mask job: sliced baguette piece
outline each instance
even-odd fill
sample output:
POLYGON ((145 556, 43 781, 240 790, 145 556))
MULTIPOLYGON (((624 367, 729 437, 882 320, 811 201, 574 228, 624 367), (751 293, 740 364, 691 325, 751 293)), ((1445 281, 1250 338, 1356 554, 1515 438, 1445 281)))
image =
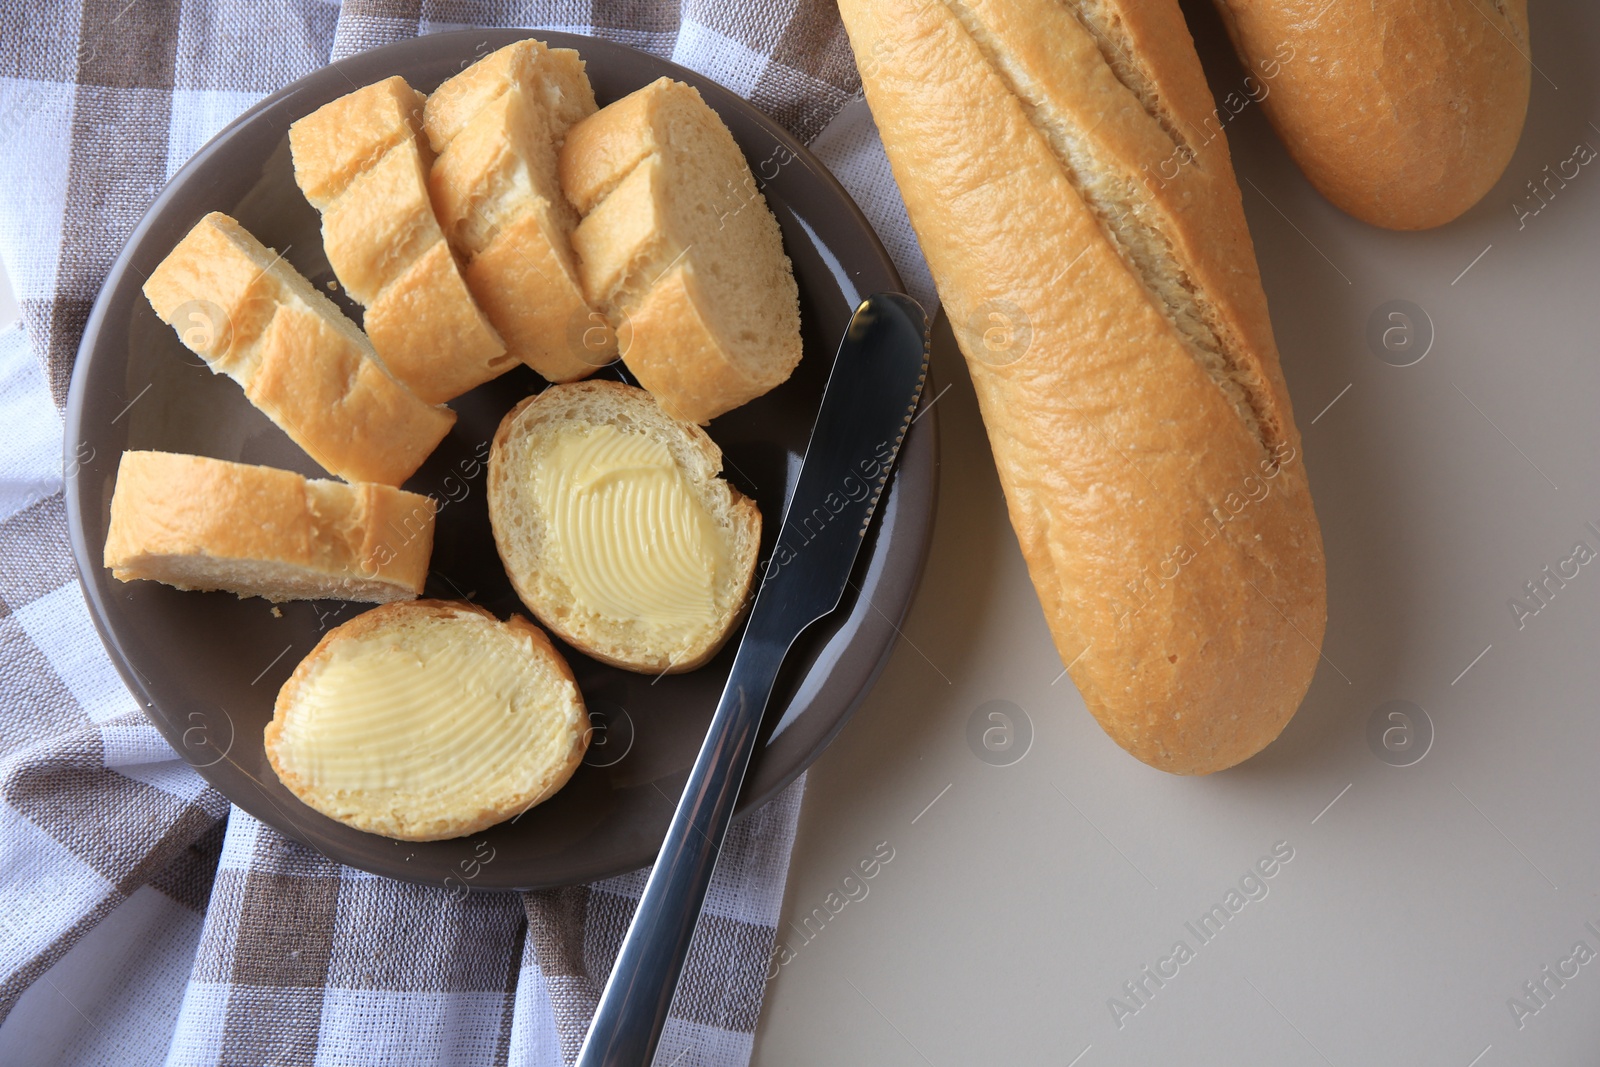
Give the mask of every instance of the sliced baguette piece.
POLYGON ((560 190, 556 152, 571 125, 596 111, 593 93, 578 53, 526 39, 496 51, 442 84, 429 98, 424 113, 424 129, 437 156, 429 176, 434 206, 452 248, 465 264, 465 281, 507 345, 508 352, 552 382, 581 379, 616 358, 614 334, 583 297, 569 240, 578 218, 560 190))
POLYGON ((263 740, 268 760, 283 784, 311 808, 356 829, 403 840, 430 841, 470 835, 526 811, 554 794, 569 780, 585 753, 590 733, 588 716, 571 670, 542 630, 517 615, 502 623, 493 614, 467 603, 424 600, 376 608, 327 633, 281 688, 263 740))
POLYGON ((434 214, 426 180, 433 156, 421 135, 423 98, 398 75, 345 95, 290 125, 289 138, 297 185, 322 215, 323 247, 338 279, 350 296, 366 308, 364 325, 376 349, 394 374, 430 403, 443 403, 497 376, 515 364, 498 333, 473 298, 434 214))
POLYGON ((742 616, 748 600, 760 543, 761 516, 756 504, 720 478, 722 452, 702 429, 668 416, 648 392, 616 382, 590 381, 551 387, 513 408, 496 432, 489 459, 488 496, 491 522, 499 555, 523 603, 554 633, 594 658, 625 669, 656 674, 695 670, 717 652, 742 616))
POLYGON ((229 216, 214 211, 201 219, 149 276, 142 290, 156 312, 215 373, 225 373, 239 383, 248 398, 328 472, 347 481, 400 485, 413 474, 453 426, 456 413, 421 399, 391 374, 364 333, 277 253, 263 245, 229 216))
POLYGON ((674 417, 701 424, 776 387, 789 377, 802 355, 797 287, 778 227, 732 134, 694 88, 664 77, 578 123, 569 131, 560 155, 562 189, 584 218, 573 234, 585 296, 611 319, 627 367, 674 417))
POLYGON ((121 455, 102 560, 119 581, 152 580, 186 590, 226 591, 275 601, 330 598, 378 603, 415 598, 424 588, 433 540, 435 505, 431 498, 379 484, 310 480, 289 471, 182 454, 153 451, 127 451, 121 455))
POLYGON ((1140 760, 1171 773, 1204 774, 1238 764, 1275 739, 1301 702, 1317 669, 1326 620, 1325 558, 1292 411, 1225 138, 1198 139, 1213 102, 1177 0, 841 0, 839 7, 892 169, 970 370, 1012 520, 1058 651, 1091 712, 1112 738, 1140 760), (1184 161, 1165 185, 1145 178, 1172 159, 1184 161))

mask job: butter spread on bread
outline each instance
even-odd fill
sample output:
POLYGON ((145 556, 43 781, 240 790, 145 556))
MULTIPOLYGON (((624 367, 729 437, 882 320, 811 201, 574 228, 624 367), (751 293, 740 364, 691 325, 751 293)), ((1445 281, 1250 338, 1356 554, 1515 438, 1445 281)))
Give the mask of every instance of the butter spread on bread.
POLYGON ((400 839, 424 841, 469 835, 525 811, 551 796, 571 777, 587 747, 589 721, 570 668, 538 627, 516 616, 503 623, 486 611, 467 604, 419 600, 372 610, 330 631, 283 685, 265 733, 265 752, 276 774, 293 793, 316 810, 358 829, 400 839))
POLYGON ((390 369, 426 401, 442 403, 508 370, 516 362, 470 292, 433 211, 427 180, 432 154, 421 134, 424 98, 397 75, 346 95, 293 123, 288 131, 296 181, 309 201, 322 212, 323 244, 331 267, 351 298, 365 306, 364 329, 390 369))
POLYGON ((521 599, 544 624, 576 648, 613 665, 647 673, 685 672, 706 662, 725 641, 746 607, 760 541, 760 514, 754 503, 720 478, 721 452, 701 428, 670 418, 648 392, 612 381, 590 381, 554 386, 516 406, 502 421, 491 448, 488 483, 490 517, 499 554, 521 599))
POLYGON ((666 446, 655 438, 603 425, 575 425, 556 430, 540 455, 533 479, 533 496, 547 522, 549 565, 565 577, 574 598, 574 608, 616 617, 633 616, 657 631, 689 631, 715 622, 717 611, 715 592, 729 566, 727 545, 706 507, 666 446))
POLYGON ((250 400, 328 472, 343 479, 399 485, 411 476, 454 425, 454 412, 426 402, 393 377, 364 334, 279 254, 264 246, 231 217, 214 211, 203 217, 151 273, 142 290, 156 312, 212 370, 236 380, 250 400))
POLYGON ((435 507, 431 498, 382 485, 310 480, 289 471, 183 454, 128 450, 120 458, 102 561, 119 581, 148 579, 187 590, 218 590, 275 601, 332 598, 380 603, 416 597, 424 589, 433 539, 435 507))
POLYGON ((676 418, 701 424, 774 388, 787 379, 802 356, 797 289, 778 227, 732 134, 692 87, 663 78, 604 108, 569 130, 559 158, 563 192, 583 216, 573 236, 584 291, 590 303, 605 310, 615 329, 622 357, 637 379, 676 418))
POLYGON ((552 382, 582 378, 617 357, 614 338, 603 317, 588 306, 578 279, 569 237, 578 219, 560 190, 556 152, 569 127, 597 110, 582 60, 570 49, 549 49, 539 41, 523 40, 500 49, 443 83, 428 99, 424 115, 424 130, 437 157, 431 169, 430 186, 436 211, 452 247, 463 260, 466 283, 506 343, 508 352, 552 382))
POLYGON ((1150 765, 1175 773, 1207 773, 1234 765, 1272 742, 1293 715, 1317 670, 1326 616, 1324 558, 1296 428, 1225 138, 1199 139, 1212 99, 1176 0, 841 0, 839 6, 895 177, 969 367, 1016 533, 1057 647, 1089 709, 1112 738, 1150 765), (1164 185, 1146 177, 1169 157, 1186 161, 1164 185), (1009 343, 989 344, 998 324, 1009 343))

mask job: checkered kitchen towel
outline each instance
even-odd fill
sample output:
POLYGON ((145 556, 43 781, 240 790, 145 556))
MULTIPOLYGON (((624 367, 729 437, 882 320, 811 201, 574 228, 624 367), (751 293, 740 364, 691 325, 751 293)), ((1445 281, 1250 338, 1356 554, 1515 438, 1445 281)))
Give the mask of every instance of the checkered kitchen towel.
MULTIPOLYGON (((931 302, 932 290, 864 106, 847 44, 829 0, 571 0, 260 0, 0 0, 0 252, 21 302, 22 327, 0 330, 0 1020, 0 1064, 560 1063, 573 1059, 643 883, 642 873, 570 890, 525 894, 478 892, 466 897, 373 877, 326 861, 229 806, 164 744, 121 683, 95 637, 69 561, 61 485, 61 416, 79 335, 113 256, 158 189, 210 135, 259 98, 331 60, 410 35, 466 26, 522 26, 596 33, 669 57, 737 89, 816 147, 879 228, 915 294, 931 302)), ((748 1062, 802 791, 799 783, 732 832, 664 1039, 662 1063, 735 1065, 748 1062)))

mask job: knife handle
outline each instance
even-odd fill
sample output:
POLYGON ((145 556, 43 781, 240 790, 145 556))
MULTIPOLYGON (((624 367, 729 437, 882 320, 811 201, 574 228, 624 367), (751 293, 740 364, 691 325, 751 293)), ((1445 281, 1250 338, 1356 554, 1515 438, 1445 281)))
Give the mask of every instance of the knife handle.
POLYGON ((575 1067, 639 1067, 650 1064, 660 1038, 726 831, 731 821, 763 716, 782 661, 794 636, 763 635, 747 632, 735 659, 727 683, 592 1021, 575 1067))

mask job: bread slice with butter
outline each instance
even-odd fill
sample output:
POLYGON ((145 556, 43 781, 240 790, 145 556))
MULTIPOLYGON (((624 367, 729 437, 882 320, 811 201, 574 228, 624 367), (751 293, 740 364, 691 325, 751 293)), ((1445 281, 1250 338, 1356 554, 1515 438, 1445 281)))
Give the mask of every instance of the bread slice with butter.
POLYGON ((121 455, 102 560, 119 581, 152 580, 186 590, 224 591, 276 601, 330 598, 380 603, 417 597, 424 588, 433 541, 435 507, 432 498, 379 484, 346 484, 325 480, 309 480, 293 472, 190 455, 153 451, 127 451, 121 455))
POLYGON ((376 608, 327 633, 281 688, 263 740, 267 759, 284 785, 311 808, 357 829, 402 840, 429 841, 469 835, 518 815, 553 795, 568 781, 582 759, 589 739, 589 720, 572 672, 541 629, 516 615, 503 623, 486 610, 464 603, 424 600, 376 608))
POLYGON ((249 399, 328 472, 348 481, 399 485, 411 476, 454 425, 455 413, 424 401, 391 374, 365 335, 285 260, 224 213, 213 212, 203 217, 150 275, 142 289, 157 314, 216 373, 225 373, 240 385, 249 399))
POLYGON ((560 190, 556 155, 569 127, 597 110, 582 59, 571 49, 550 49, 537 40, 522 40, 498 50, 443 83, 427 100, 423 127, 437 157, 430 172, 430 188, 435 209, 452 248, 463 261, 465 281, 514 356, 552 382, 581 379, 616 358, 616 344, 603 316, 589 308, 579 281, 569 238, 578 218, 560 190))
POLYGON ((365 307, 364 328, 390 369, 425 400, 441 404, 510 369, 516 362, 469 290, 432 208, 427 179, 433 156, 421 133, 424 97, 398 76, 355 90, 291 124, 289 138, 296 182, 310 203, 321 211, 324 249, 335 274, 350 296, 365 307))
POLYGON ((702 429, 670 417, 649 393, 614 381, 589 381, 551 387, 521 403, 506 416, 496 433, 489 460, 488 498, 491 521, 501 560, 522 601, 550 629, 574 647, 617 667, 653 674, 684 672, 702 665, 721 647, 743 614, 751 588, 761 537, 761 516, 756 504, 720 478, 722 452, 702 429))
POLYGON ((563 192, 584 217, 572 236, 586 297, 611 318, 625 364, 674 417, 701 424, 776 387, 789 377, 802 355, 797 287, 778 227, 732 134, 693 87, 663 77, 573 126, 561 148, 560 171, 563 192))

